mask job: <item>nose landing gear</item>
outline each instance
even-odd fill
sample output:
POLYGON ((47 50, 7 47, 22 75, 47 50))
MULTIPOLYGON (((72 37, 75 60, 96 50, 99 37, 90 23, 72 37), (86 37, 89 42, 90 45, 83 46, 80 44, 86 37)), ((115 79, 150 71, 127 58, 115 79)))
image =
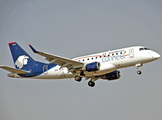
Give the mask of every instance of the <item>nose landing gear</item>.
POLYGON ((137 74, 141 75, 143 73, 140 71, 140 67, 142 67, 142 64, 140 63, 135 65, 137 66, 137 74))
POLYGON ((139 70, 138 69, 137 74, 141 75, 143 73, 139 70))

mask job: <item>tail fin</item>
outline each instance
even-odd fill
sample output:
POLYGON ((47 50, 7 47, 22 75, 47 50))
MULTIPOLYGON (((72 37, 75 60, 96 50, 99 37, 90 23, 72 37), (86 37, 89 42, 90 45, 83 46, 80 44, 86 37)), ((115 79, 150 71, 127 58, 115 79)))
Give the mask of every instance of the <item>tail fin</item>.
POLYGON ((33 60, 20 46, 15 42, 11 42, 9 43, 8 43, 10 48, 14 63, 16 68, 18 69, 25 70, 29 70, 36 65, 36 61, 33 60))

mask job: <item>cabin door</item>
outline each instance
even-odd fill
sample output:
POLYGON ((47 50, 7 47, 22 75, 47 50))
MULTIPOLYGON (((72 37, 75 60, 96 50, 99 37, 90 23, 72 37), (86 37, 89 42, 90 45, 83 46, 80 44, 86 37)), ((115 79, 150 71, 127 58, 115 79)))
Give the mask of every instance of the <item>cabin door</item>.
POLYGON ((129 57, 132 58, 134 57, 134 49, 132 48, 133 49, 129 49, 129 57))

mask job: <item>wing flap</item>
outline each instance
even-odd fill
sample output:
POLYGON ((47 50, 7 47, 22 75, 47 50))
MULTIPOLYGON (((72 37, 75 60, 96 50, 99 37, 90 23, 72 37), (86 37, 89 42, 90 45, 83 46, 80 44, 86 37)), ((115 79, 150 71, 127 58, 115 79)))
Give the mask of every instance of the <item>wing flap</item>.
POLYGON ((30 72, 22 70, 21 70, 9 67, 5 66, 0 66, 0 68, 1 68, 10 72, 20 74, 26 74, 30 72))

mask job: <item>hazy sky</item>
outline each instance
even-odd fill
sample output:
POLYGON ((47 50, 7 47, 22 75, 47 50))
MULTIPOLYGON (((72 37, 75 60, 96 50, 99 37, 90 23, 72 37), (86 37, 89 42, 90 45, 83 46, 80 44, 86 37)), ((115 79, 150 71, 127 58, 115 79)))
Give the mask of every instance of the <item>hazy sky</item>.
MULTIPOLYGON (((28 46, 29 43, 39 50, 53 54, 70 58, 93 53, 136 45, 143 45, 152 49, 162 55, 162 0, 76 0, 6 0, 0 0, 0 65, 14 66, 10 51, 8 46, 8 42, 16 41, 36 60, 46 62, 44 58, 33 53, 28 46)), ((162 120, 162 79, 161 75, 162 71, 162 62, 160 58, 159 60, 144 65, 141 69, 143 73, 141 76, 137 75, 135 67, 120 70, 122 75, 120 79, 116 81, 97 80, 95 88, 92 88, 87 85, 88 81, 83 80, 79 83, 73 79, 55 80, 43 80, 21 79, 15 79, 7 77, 8 72, 0 69, 0 120, 109 120, 162 120)))

